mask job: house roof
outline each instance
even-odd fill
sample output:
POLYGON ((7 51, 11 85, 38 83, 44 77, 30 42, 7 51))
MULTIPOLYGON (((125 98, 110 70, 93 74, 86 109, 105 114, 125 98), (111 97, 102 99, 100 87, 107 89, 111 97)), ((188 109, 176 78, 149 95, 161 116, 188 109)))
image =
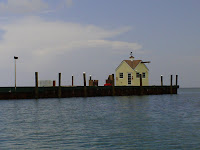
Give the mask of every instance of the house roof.
POLYGON ((145 64, 146 63, 150 63, 150 61, 147 61, 145 62, 141 60, 123 60, 120 64, 115 70, 116 70, 120 67, 123 62, 124 62, 130 67, 134 70, 135 70, 135 68, 141 63, 145 65, 143 66, 145 66, 147 70, 149 70, 145 64))
POLYGON ((142 60, 132 60, 134 61, 128 60, 123 60, 133 69, 135 69, 136 68, 138 64, 142 62, 142 60))

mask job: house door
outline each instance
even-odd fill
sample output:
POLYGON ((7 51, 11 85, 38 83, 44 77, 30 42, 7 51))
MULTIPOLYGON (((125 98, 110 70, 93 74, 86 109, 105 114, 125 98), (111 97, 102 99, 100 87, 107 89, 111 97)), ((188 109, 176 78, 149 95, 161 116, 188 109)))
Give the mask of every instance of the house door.
POLYGON ((131 85, 131 73, 128 73, 128 85, 131 85))

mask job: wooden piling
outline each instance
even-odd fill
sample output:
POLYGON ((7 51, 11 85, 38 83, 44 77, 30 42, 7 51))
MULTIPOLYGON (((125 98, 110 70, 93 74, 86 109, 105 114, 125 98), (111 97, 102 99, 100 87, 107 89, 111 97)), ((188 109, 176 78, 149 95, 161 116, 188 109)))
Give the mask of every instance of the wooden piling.
POLYGON ((142 82, 142 74, 140 74, 140 95, 143 95, 143 88, 142 85, 143 87, 142 82))
POLYGON ((92 76, 90 74, 90 79, 88 80, 92 80, 92 76))
POLYGON ((72 74, 72 86, 74 86, 74 76, 72 74))
POLYGON ((90 74, 89 81, 89 86, 94 86, 93 83, 92 76, 90 74))
POLYGON ((161 86, 163 86, 163 75, 161 75, 161 86))
POLYGON ((171 75, 170 90, 170 94, 173 94, 173 87, 172 89, 173 83, 173 75, 171 75))
POLYGON ((83 72, 83 75, 84 87, 86 86, 86 74, 87 73, 83 72))
POLYGON ((38 99, 39 98, 38 87, 38 72, 35 72, 35 98, 38 99))
POLYGON ((86 82, 86 74, 87 73, 83 72, 83 76, 84 84, 84 96, 87 97, 87 93, 86 82))
POLYGON ((112 80, 113 78, 112 87, 112 93, 114 97, 115 95, 115 81, 114 74, 112 74, 112 80))
POLYGON ((178 86, 178 75, 176 75, 176 86, 178 86))
POLYGON ((59 80, 58 78, 59 82, 57 83, 59 83, 58 88, 58 98, 61 98, 62 93, 61 90, 61 73, 59 73, 59 78, 58 76, 59 80))
POLYGON ((142 87, 142 74, 140 74, 140 87, 142 87))

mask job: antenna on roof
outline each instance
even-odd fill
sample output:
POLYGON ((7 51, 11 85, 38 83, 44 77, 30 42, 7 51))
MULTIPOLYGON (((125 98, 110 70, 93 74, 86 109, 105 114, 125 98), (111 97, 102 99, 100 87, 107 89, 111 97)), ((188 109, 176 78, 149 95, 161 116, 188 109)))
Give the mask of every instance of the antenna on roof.
POLYGON ((132 51, 130 54, 132 56, 129 57, 132 62, 134 59, 132 51))
POLYGON ((133 56, 133 53, 131 51, 130 55, 133 56))

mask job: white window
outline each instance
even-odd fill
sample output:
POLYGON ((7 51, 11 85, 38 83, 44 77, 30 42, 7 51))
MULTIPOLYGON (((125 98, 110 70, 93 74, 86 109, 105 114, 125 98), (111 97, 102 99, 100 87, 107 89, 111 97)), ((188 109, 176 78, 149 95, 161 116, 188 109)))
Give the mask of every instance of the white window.
POLYGON ((128 73, 128 85, 131 85, 131 73, 128 73))
POLYGON ((123 78, 123 73, 119 73, 119 78, 123 78))
POLYGON ((146 78, 146 75, 143 71, 142 76, 142 78, 146 78))
POLYGON ((136 73, 136 78, 140 78, 140 73, 136 73))

